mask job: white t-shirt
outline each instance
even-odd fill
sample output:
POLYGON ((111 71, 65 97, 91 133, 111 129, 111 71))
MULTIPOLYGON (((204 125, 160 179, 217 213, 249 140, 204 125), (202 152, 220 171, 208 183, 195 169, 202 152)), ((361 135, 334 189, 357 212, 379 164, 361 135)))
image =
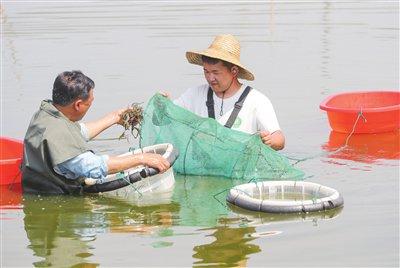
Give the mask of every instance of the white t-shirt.
MULTIPOLYGON (((260 92, 254 89, 252 89, 246 98, 235 122, 232 127, 232 129, 238 130, 246 133, 253 134, 259 131, 267 130, 272 133, 280 129, 278 121, 272 104, 268 98, 260 92)), ((197 87, 190 88, 174 101, 174 103, 202 117, 208 117, 208 110, 206 104, 209 85, 205 84, 197 87)), ((235 104, 247 86, 243 84, 239 91, 234 95, 229 98, 224 98, 223 100, 213 93, 215 117, 220 124, 225 125, 233 110, 235 104)))

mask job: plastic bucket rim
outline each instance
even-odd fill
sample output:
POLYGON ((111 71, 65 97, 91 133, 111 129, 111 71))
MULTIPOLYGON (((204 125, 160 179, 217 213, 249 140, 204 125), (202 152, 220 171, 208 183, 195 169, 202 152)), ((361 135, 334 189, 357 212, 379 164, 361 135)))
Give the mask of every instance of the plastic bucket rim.
MULTIPOLYGON (((320 109, 328 112, 329 111, 343 113, 356 113, 360 111, 360 109, 356 108, 339 108, 328 105, 328 102, 337 97, 341 96, 357 94, 379 93, 392 93, 400 95, 399 91, 390 90, 382 91, 376 91, 370 90, 368 91, 359 91, 345 92, 332 95, 328 97, 323 101, 321 103, 319 106, 320 109)), ((384 112, 395 111, 399 109, 400 109, 400 102, 399 104, 387 106, 371 108, 366 108, 362 110, 365 112, 384 112)))
POLYGON ((22 156, 21 158, 17 158, 5 159, 1 159, 0 162, 0 167, 1 165, 10 164, 17 164, 17 163, 22 161, 22 156))

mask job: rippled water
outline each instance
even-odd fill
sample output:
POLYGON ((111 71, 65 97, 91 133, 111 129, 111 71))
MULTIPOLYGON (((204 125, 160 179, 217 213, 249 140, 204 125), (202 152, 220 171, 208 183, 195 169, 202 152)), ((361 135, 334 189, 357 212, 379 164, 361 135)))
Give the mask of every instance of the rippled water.
MULTIPOLYGON (((395 1, 341 2, 332 1, 316 2, 271 1, 267 2, 75 2, 31 2, 3 1, 1 5, 2 46, 1 107, 1 135, 22 139, 30 119, 42 99, 50 97, 52 83, 57 74, 65 70, 80 69, 96 82, 95 101, 86 118, 90 120, 132 102, 146 102, 157 90, 169 91, 174 98, 191 86, 204 83, 200 67, 187 64, 185 51, 205 49, 218 33, 232 33, 240 39, 242 46, 242 62, 257 76, 251 86, 270 96, 287 139, 287 147, 282 153, 296 159, 305 159, 296 165, 311 177, 307 180, 335 188, 344 196, 345 204, 343 210, 303 215, 275 215, 251 213, 229 206, 224 201, 226 192, 235 182, 224 178, 177 176, 174 192, 169 196, 151 198, 140 206, 105 196, 69 197, 23 197, 2 188, 1 205, 1 265, 6 266, 193 266, 353 266, 399 266, 399 133, 353 136, 345 151, 334 151, 344 144, 346 137, 330 131, 325 114, 318 109, 319 103, 330 94, 352 90, 399 89, 399 4, 395 1)), ((93 148, 100 153, 118 153, 126 151, 129 146, 125 141, 93 141, 93 148)), ((118 137, 122 129, 115 127, 105 132, 101 138, 118 137)))

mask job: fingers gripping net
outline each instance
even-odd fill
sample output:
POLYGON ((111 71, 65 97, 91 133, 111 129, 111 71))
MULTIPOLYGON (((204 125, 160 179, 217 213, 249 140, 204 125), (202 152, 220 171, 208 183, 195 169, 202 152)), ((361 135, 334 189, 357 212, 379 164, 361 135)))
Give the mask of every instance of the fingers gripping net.
POLYGON ((161 143, 172 143, 179 151, 179 156, 174 165, 174 170, 183 174, 221 176, 238 179, 251 180, 298 180, 303 178, 303 172, 292 167, 286 158, 267 146, 263 144, 258 134, 252 135, 226 128, 213 119, 200 117, 174 104, 168 99, 157 93, 149 102, 145 110, 141 130, 140 147, 161 143))

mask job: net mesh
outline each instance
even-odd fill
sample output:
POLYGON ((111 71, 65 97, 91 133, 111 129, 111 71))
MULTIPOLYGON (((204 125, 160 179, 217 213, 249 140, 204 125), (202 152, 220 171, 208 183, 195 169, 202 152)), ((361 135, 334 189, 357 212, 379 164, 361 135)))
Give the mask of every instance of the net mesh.
POLYGON ((141 128, 140 145, 142 147, 160 143, 172 143, 179 151, 179 156, 174 165, 174 170, 182 174, 199 175, 222 176, 236 179, 251 180, 299 180, 304 178, 304 173, 292 166, 286 158, 267 146, 263 144, 258 134, 251 135, 227 128, 221 125, 213 119, 200 117, 189 111, 174 104, 168 99, 157 93, 149 102, 145 110, 141 128))

